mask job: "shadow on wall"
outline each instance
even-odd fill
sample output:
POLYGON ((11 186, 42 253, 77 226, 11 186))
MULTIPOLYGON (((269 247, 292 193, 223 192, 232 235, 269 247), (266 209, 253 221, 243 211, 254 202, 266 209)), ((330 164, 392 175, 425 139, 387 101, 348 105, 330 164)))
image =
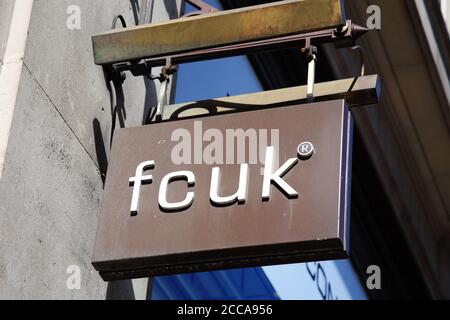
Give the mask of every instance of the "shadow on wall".
POLYGON ((95 118, 93 121, 94 143, 95 143, 96 153, 97 160, 101 176, 102 182, 104 187, 106 175, 106 173, 108 166, 108 162, 106 152, 106 148, 105 148, 103 136, 100 123, 98 119, 95 118))
MULTIPOLYGON (((112 281, 108 283, 106 295, 106 300, 134 300, 138 299, 140 300, 144 299, 146 300, 150 300, 152 295, 152 279, 149 279, 145 284, 146 286, 138 290, 142 292, 136 293, 134 290, 133 284, 131 280, 122 280, 112 281)), ((139 282, 142 279, 138 279, 139 282)))
MULTIPOLYGON (((110 101, 111 121, 110 144, 110 148, 112 143, 114 131, 118 121, 121 128, 125 127, 126 114, 125 101, 121 82, 116 79, 110 79, 110 75, 104 67, 103 73, 106 87, 109 93, 110 101)), ((98 163, 102 181, 104 186, 108 164, 108 159, 100 122, 97 118, 94 118, 93 123, 93 130, 97 161, 98 163)))
POLYGON ((140 9, 138 0, 130 0, 131 5, 133 14, 133 18, 134 18, 135 25, 139 24, 139 17, 140 9))
MULTIPOLYGON (((107 80, 109 76, 105 75, 105 80, 106 86, 109 92, 110 98, 111 119, 110 146, 111 148, 114 132, 118 122, 121 129, 125 127, 126 114, 125 100, 121 83, 113 82, 113 86, 111 86, 111 81, 107 80)), ((96 155, 103 184, 104 186, 108 164, 108 159, 100 122, 97 118, 94 118, 93 123, 94 140, 96 151, 96 155)), ((145 91, 146 89, 142 120, 142 125, 149 124, 149 119, 153 118, 157 103, 156 92, 156 87, 153 80, 149 79, 148 77, 144 77, 145 91)))
MULTIPOLYGON (((121 76, 112 78, 107 66, 104 70, 104 78, 106 87, 109 93, 110 101, 111 122, 110 143, 110 148, 112 143, 115 129, 117 125, 121 128, 125 128, 127 116, 125 98, 122 85, 124 80, 121 76)), ((103 184, 104 186, 108 165, 108 160, 107 149, 105 146, 105 140, 103 135, 100 121, 95 117, 92 124, 96 151, 96 155, 103 184)), ((113 281, 108 283, 106 295, 106 300, 116 300, 121 299, 134 300, 136 297, 134 290, 132 280, 123 280, 121 281, 113 281)), ((150 77, 144 76, 143 79, 145 87, 145 100, 143 108, 142 121, 143 125, 149 123, 148 119, 152 118, 157 105, 157 95, 155 83, 150 77)), ((175 0, 164 0, 165 9, 171 19, 178 17, 178 9, 175 0)), ((136 26, 139 22, 139 0, 130 0, 131 7, 133 12, 133 19, 136 26)), ((147 298, 151 297, 151 279, 147 291, 147 298)))
POLYGON ((176 0, 165 0, 163 1, 164 3, 165 9, 168 14, 170 19, 173 19, 178 18, 178 14, 179 10, 178 11, 176 0))
POLYGON ((122 280, 118 281, 114 281, 108 282, 107 290, 106 295, 106 300, 135 300, 135 295, 133 286, 131 280, 122 280))
POLYGON ((157 93, 155 84, 153 80, 146 76, 144 76, 144 81, 146 92, 144 106, 142 121, 142 125, 148 124, 154 116, 156 112, 156 107, 158 102, 157 99, 157 93))

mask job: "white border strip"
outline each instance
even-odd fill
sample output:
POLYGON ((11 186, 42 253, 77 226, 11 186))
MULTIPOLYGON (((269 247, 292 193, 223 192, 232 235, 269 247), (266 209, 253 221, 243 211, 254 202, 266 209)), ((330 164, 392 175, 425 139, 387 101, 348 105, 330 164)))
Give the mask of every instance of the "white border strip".
POLYGON ((440 77, 449 106, 450 104, 450 81, 445 70, 444 62, 433 32, 433 29, 430 22, 426 8, 424 4, 424 0, 415 0, 416 7, 426 35, 430 48, 430 50, 437 68, 438 73, 440 77))
POLYGON ((16 0, 14 6, 6 48, 3 60, 3 65, 0 71, 0 180, 2 175, 11 126, 21 75, 29 25, 33 4, 33 0, 16 0))

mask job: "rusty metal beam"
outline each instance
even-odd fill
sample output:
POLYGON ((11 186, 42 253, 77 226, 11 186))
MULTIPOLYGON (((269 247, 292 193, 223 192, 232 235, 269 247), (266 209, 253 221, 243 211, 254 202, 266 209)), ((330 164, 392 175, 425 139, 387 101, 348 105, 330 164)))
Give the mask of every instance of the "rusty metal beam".
POLYGON ((208 49, 268 39, 273 39, 337 27, 346 24, 342 0, 287 0, 280 2, 206 14, 199 16, 178 19, 167 22, 145 25, 106 32, 92 36, 95 63, 102 65, 128 61, 138 61, 142 59, 169 56, 201 49, 208 49))
MULTIPOLYGON (((189 102, 166 106, 164 110, 163 121, 169 121, 174 120, 228 112, 236 112, 244 110, 258 109, 275 107, 287 104, 300 103, 305 103, 307 99, 307 85, 249 94, 194 102, 189 102)), ((315 101, 322 101, 338 99, 344 99, 350 108, 378 103, 381 89, 381 78, 377 75, 371 75, 320 83, 315 84, 315 101)))

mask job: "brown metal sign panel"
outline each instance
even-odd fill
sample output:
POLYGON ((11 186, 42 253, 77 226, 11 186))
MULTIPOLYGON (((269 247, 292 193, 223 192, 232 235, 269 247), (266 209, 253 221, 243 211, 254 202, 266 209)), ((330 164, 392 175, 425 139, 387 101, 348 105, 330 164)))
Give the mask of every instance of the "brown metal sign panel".
POLYGON ((105 280, 109 280, 239 267, 341 258, 346 257, 348 250, 349 199, 351 151, 351 116, 343 99, 302 105, 293 105, 186 120, 172 121, 116 131, 113 144, 92 263, 105 280))
POLYGON ((345 25, 345 19, 342 0, 288 0, 274 3, 218 12, 192 17, 176 19, 171 21, 110 31, 92 36, 95 64, 107 64, 124 61, 172 55, 193 50, 211 48, 303 33, 345 25))

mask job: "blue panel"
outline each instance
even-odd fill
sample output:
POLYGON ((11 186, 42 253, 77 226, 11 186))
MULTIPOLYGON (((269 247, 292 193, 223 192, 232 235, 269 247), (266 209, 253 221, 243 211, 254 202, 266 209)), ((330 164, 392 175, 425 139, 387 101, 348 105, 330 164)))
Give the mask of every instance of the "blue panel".
POLYGON ((267 277, 261 268, 247 268, 245 269, 237 269, 179 275, 158 277, 154 278, 153 286, 152 299, 155 300, 223 300, 248 299, 275 300, 279 299, 278 295, 267 277))

